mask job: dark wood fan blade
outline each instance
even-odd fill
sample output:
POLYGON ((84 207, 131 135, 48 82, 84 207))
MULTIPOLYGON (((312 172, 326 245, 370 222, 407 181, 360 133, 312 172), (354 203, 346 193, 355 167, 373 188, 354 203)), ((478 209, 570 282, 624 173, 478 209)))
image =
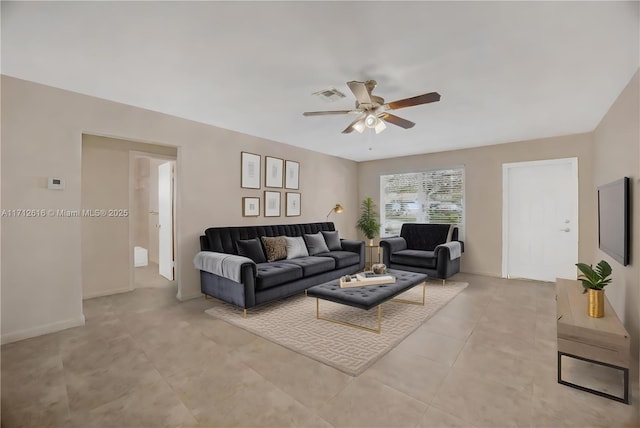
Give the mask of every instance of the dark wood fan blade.
POLYGON ((384 113, 379 116, 379 118, 389 123, 396 125, 405 129, 407 129, 412 128, 415 124, 416 123, 410 121, 388 113, 384 113))
POLYGON ((434 102, 440 101, 440 95, 436 92, 432 92, 430 93, 421 95, 409 98, 399 100, 388 103, 389 109, 397 109, 419 105, 434 102))
POLYGON ((370 94, 365 83, 365 82, 351 81, 346 83, 355 96, 359 104, 371 104, 371 99, 370 94))
POLYGON ((348 125, 348 127, 343 130, 342 133, 347 134, 352 132, 355 128, 353 128, 353 124, 354 125, 360 121, 363 120, 364 116, 365 115, 360 115, 358 118, 348 125))
POLYGON ((354 111, 352 110, 340 110, 338 111, 324 111, 308 112, 304 112, 303 115, 306 116, 312 116, 327 115, 344 114, 348 114, 354 111))

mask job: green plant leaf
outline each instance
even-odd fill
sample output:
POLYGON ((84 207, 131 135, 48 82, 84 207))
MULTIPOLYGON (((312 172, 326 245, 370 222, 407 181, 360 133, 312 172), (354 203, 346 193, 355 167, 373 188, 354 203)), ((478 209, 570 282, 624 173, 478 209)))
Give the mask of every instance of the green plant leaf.
POLYGON ((593 284, 597 283, 599 279, 599 275, 595 272, 591 266, 584 263, 577 263, 576 265, 578 268, 582 273, 583 274, 579 276, 579 280, 583 278, 587 280, 591 283, 593 284))
POLYGON ((583 274, 578 276, 578 279, 581 280, 585 293, 588 288, 599 290, 601 290, 612 281, 610 277, 612 271, 611 267, 605 260, 601 260, 594 270, 592 266, 584 263, 577 263, 576 265, 583 274))
POLYGON ((612 269, 610 265, 604 260, 601 260, 597 265, 595 270, 602 279, 606 278, 612 274, 612 269))
POLYGON ((377 220, 378 214, 376 210, 375 204, 371 197, 366 197, 361 203, 361 213, 356 226, 369 239, 373 239, 378 233, 381 225, 377 220))

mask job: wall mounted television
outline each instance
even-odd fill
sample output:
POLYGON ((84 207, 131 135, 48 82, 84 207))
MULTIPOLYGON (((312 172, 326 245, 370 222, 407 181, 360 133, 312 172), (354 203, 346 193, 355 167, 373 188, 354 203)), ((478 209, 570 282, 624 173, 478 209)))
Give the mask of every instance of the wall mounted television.
POLYGON ((627 176, 621 179, 598 187, 598 218, 599 248, 618 262, 625 266, 629 264, 630 258, 630 180, 627 176))

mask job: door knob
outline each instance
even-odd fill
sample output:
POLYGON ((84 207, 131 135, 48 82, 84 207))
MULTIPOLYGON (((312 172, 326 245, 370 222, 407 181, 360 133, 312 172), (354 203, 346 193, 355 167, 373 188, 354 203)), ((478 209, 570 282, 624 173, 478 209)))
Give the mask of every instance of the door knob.
POLYGON ((560 229, 560 231, 566 232, 570 232, 570 228, 563 228, 565 229, 560 229))

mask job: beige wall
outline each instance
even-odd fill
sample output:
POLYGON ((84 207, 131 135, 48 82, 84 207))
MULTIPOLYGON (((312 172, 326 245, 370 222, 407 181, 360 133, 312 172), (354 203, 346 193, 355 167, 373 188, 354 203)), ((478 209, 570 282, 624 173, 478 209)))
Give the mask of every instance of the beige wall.
POLYGON ((461 269, 465 272, 493 276, 502 276, 502 163, 577 157, 579 170, 579 226, 579 257, 583 258, 591 254, 595 239, 591 232, 595 226, 596 220, 591 208, 594 200, 592 192, 591 164, 592 138, 591 134, 575 135, 489 146, 478 148, 420 155, 359 163, 358 167, 359 199, 370 196, 379 204, 379 177, 382 174, 417 171, 428 169, 465 165, 465 251, 461 269))
MULTIPOLYGON (((184 299, 200 296, 199 276, 191 261, 199 249, 198 236, 209 226, 290 223, 324 221, 327 212, 338 202, 344 205, 346 212, 332 217, 342 236, 354 238, 357 209, 357 166, 354 162, 199 123, 9 77, 2 75, 2 208, 80 209, 81 205, 82 134, 107 136, 176 147, 177 151, 177 277, 179 285, 179 298, 184 299), (245 151, 299 161, 301 166, 302 216, 293 218, 242 218, 241 213, 241 196, 262 196, 262 191, 239 189, 240 151, 245 151), (47 176, 59 176, 66 179, 66 189, 62 191, 46 190, 47 176)), ((6 218, 2 219, 2 342, 8 342, 82 324, 82 251, 80 218, 6 218)))
MULTIPOLYGON (((611 259, 608 255, 599 250, 596 242, 587 261, 595 264, 602 259, 608 260, 613 269, 613 281, 606 289, 607 297, 631 335, 634 352, 638 358, 640 330, 640 220, 640 158, 640 71, 638 71, 607 113, 594 132, 594 159, 593 166, 594 184, 590 191, 595 194, 597 186, 611 182, 626 176, 631 177, 631 199, 632 203, 631 228, 631 263, 625 267, 611 259)), ((593 212, 597 211, 597 203, 594 202, 589 208, 593 212)), ((594 228, 590 231, 596 235, 598 229, 594 228)), ((597 235, 593 238, 597 240, 597 235)))

